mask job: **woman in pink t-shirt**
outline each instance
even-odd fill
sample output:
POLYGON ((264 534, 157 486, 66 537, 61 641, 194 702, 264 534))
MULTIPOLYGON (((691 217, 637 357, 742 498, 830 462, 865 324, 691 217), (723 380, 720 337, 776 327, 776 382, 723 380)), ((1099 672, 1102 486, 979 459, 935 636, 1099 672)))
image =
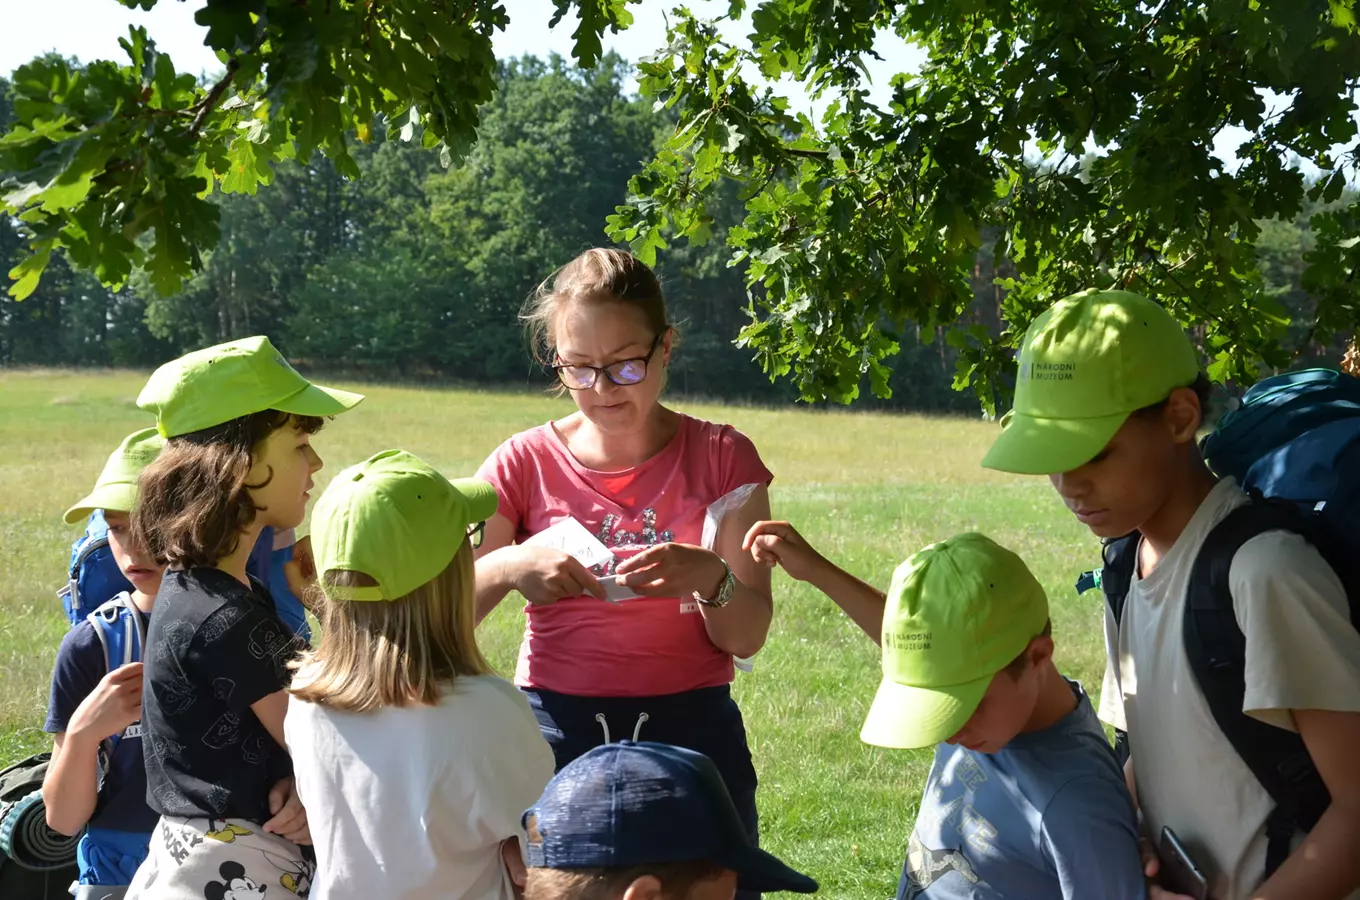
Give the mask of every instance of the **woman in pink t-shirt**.
POLYGON ((621 250, 592 249, 562 268, 534 300, 527 315, 536 344, 576 403, 578 412, 511 437, 494 452, 477 473, 498 488, 500 511, 486 526, 477 566, 478 613, 485 616, 513 589, 529 600, 515 682, 527 693, 560 768, 599 743, 628 738, 670 743, 704 752, 717 764, 754 838, 756 831, 755 776, 739 711, 730 695, 735 659, 754 656, 766 639, 773 612, 769 572, 740 548, 748 527, 769 516, 768 484, 773 479, 750 440, 734 429, 677 413, 659 403, 675 336, 656 277, 646 265, 621 250), (536 534, 573 519, 609 550, 590 568, 563 550, 529 542, 536 534), (704 540, 711 507, 718 524, 704 540))

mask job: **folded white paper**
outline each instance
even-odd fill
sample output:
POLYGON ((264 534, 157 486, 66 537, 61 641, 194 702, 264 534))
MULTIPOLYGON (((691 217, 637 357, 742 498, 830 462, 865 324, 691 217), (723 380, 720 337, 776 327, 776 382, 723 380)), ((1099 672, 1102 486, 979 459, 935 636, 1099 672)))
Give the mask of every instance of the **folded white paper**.
POLYGON ((543 546, 561 550, 579 561, 588 568, 604 564, 613 559, 613 555, 603 543, 593 535, 574 517, 569 517, 558 522, 524 541, 525 545, 543 546))
MULTIPOLYGON (((593 535, 575 517, 568 517, 525 540, 524 545, 545 546, 561 550, 579 561, 588 569, 606 564, 615 559, 614 555, 598 538, 593 535)), ((613 575, 599 578, 608 601, 617 602, 639 597, 628 586, 619 583, 613 575)))

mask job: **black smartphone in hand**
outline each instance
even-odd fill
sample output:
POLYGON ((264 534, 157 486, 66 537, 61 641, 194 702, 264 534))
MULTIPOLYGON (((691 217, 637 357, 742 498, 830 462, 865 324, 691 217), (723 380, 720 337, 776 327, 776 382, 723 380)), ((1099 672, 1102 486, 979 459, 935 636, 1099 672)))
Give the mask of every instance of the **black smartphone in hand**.
POLYGON ((1198 867, 1172 829, 1164 826, 1161 833, 1159 853, 1161 865, 1158 881, 1167 890, 1186 895, 1198 900, 1208 900, 1208 882, 1203 870, 1198 867))

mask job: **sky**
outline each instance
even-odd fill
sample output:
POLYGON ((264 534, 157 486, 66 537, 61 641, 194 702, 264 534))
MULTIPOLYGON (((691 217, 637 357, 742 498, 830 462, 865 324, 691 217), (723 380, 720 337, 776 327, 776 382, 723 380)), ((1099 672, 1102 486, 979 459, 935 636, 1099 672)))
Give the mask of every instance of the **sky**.
MULTIPOLYGON (((129 25, 143 25, 160 50, 169 53, 178 69, 196 74, 217 72, 221 65, 203 42, 205 31, 192 20, 201 3, 161 0, 149 11, 127 9, 115 0, 0 0, 0 73, 6 73, 49 49, 83 61, 102 58, 126 61, 117 39, 126 35, 129 25)), ((505 31, 497 34, 494 43, 498 57, 529 55, 545 57, 554 52, 570 59, 575 17, 564 19, 554 30, 546 28, 555 8, 549 0, 504 0, 512 21, 505 31)), ((649 0, 630 7, 635 23, 619 36, 606 32, 603 44, 633 62, 666 45, 665 13, 676 5, 676 0, 649 0)), ((867 60, 872 79, 871 99, 885 106, 890 93, 889 81, 896 72, 917 69, 925 56, 891 34, 883 34, 875 45, 884 61, 867 60)), ((726 12, 727 0, 689 0, 688 7, 698 15, 715 17, 726 12)), ((785 85, 776 87, 802 109, 812 109, 808 99, 797 86, 785 85)), ((741 40, 750 28, 732 25, 724 33, 731 40, 741 40)))
MULTIPOLYGON (((49 49, 83 61, 102 58, 124 61, 126 57, 117 42, 131 24, 143 25, 162 52, 168 52, 179 70, 199 74, 217 72, 221 64, 203 44, 204 31, 192 18, 201 4, 192 0, 159 0, 151 11, 130 10, 114 0, 0 0, 0 73, 6 73, 49 49)), ((494 39, 498 57, 531 54, 542 57, 555 53, 570 58, 575 18, 564 19, 554 30, 546 28, 554 10, 550 0, 505 0, 512 23, 494 39)), ((633 62, 666 45, 664 14, 676 4, 676 0, 650 0, 630 7, 635 23, 619 36, 606 32, 603 45, 633 62)), ((865 60, 871 77, 870 100, 886 107, 892 75, 918 69, 924 58, 922 52, 889 33, 881 34, 874 47, 883 60, 865 60)), ((1219 134, 1214 151, 1232 167, 1235 148, 1247 134, 1242 129, 1228 128, 1219 134)), ((824 104, 813 104, 799 86, 786 82, 774 87, 790 99, 792 108, 816 114, 824 104)), ((698 15, 715 17, 727 11, 727 0, 690 0, 687 5, 698 15)), ((725 38, 741 42, 749 30, 745 22, 725 27, 725 38)))

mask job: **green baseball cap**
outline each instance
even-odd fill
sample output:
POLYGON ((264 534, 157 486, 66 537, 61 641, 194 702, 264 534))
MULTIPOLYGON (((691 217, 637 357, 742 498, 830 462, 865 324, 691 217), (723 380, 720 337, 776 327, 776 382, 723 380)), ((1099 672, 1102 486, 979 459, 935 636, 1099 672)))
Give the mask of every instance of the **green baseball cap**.
POLYGON ((488 519, 497 512, 498 498, 492 485, 472 477, 451 481, 413 454, 400 450, 386 450, 337 474, 318 500, 312 514, 311 542, 318 574, 338 570, 361 572, 377 582, 376 587, 335 587, 321 582, 324 592, 333 599, 356 601, 395 600, 432 580, 450 564, 466 537, 470 526, 488 519))
POLYGON ((974 713, 995 675, 1017 658, 1034 638, 1042 633, 1049 616, 1046 594, 1022 560, 985 536, 970 532, 927 547, 903 563, 894 573, 883 618, 882 643, 883 678, 860 735, 864 743, 906 750, 935 745, 955 735, 974 713))
POLYGON ((1077 469, 1099 454, 1134 411, 1164 401, 1175 389, 1192 385, 1200 371, 1195 349, 1181 327, 1161 306, 1140 295, 1122 291, 1087 290, 1059 301, 1038 317, 1028 329, 1021 348, 1014 407, 1003 420, 1003 432, 982 460, 983 467, 1021 474, 1054 474, 1077 469))
POLYGON ((332 416, 348 410, 364 399, 363 395, 312 384, 294 369, 265 336, 256 336, 220 344, 185 355, 156 369, 136 400, 139 407, 157 415, 157 428, 164 437, 173 437, 206 429, 247 415, 272 409, 303 416, 332 416))
POLYGON ((74 524, 99 509, 130 512, 137 498, 138 480, 142 470, 158 456, 166 441, 154 428, 147 428, 128 435, 108 458, 91 493, 65 512, 64 522, 74 524))

